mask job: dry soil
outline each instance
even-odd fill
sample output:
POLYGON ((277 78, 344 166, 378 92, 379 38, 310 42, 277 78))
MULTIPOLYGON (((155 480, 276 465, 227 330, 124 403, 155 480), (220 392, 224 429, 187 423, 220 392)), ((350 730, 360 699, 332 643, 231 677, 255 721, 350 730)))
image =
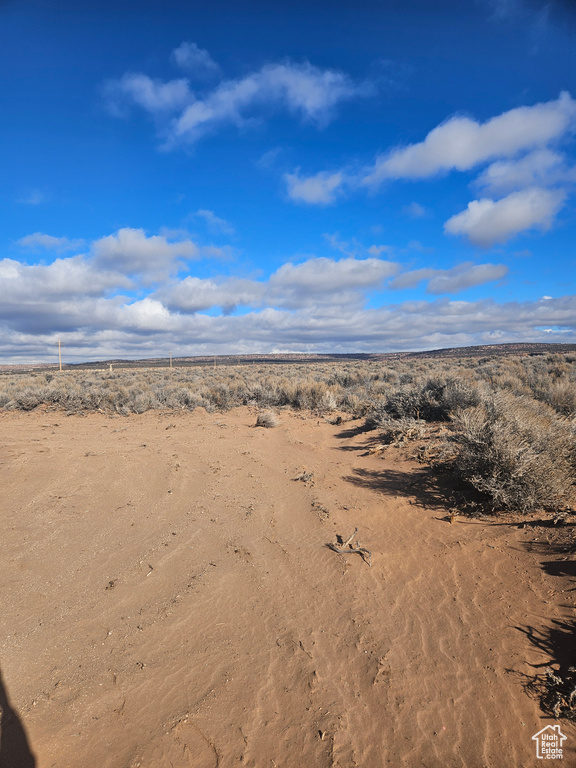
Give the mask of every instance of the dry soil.
MULTIPOLYGON (((245 408, 216 413, 67 416, 61 412, 5 413, 0 416, 1 558, 0 668, 3 681, 2 768, 226 768, 304 768, 401 766, 507 768, 537 764, 533 734, 551 722, 523 686, 554 654, 552 629, 573 618, 573 596, 562 569, 544 568, 533 547, 543 531, 460 517, 449 525, 443 503, 427 480, 427 470, 392 448, 383 454, 364 455, 373 436, 356 431, 357 421, 335 426, 326 420, 283 411, 278 429, 255 428, 256 412, 245 408), (361 545, 372 552, 371 568, 359 554, 337 554, 325 545, 350 535, 356 526, 361 545)), ((561 724, 566 737, 564 766, 576 763, 576 728, 561 724)))

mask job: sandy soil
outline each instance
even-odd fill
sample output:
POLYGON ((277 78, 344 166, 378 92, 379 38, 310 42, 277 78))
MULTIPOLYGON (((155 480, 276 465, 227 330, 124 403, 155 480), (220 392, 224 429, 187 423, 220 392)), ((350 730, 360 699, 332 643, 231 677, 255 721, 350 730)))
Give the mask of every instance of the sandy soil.
MULTIPOLYGON (((491 768, 536 765, 533 734, 549 723, 524 688, 525 678, 551 659, 550 629, 573 616, 573 594, 561 568, 543 568, 542 556, 532 551, 543 531, 460 518, 452 525, 442 519, 446 513, 426 481, 426 470, 390 449, 385 455, 363 455, 371 436, 315 418, 282 412, 278 429, 254 428, 255 412, 241 408, 225 414, 158 414, 114 418, 99 414, 68 417, 62 413, 5 413, 0 417, 1 561, 0 669, 4 683, 1 765, 5 768, 30 768, 36 759, 36 768, 207 768, 237 766, 276 768, 404 766, 491 768), (361 544, 372 551, 371 568, 358 554, 340 555, 324 546, 357 528, 361 544), (296 479, 303 471, 314 474, 308 482, 296 479)), ((576 728, 562 724, 566 736, 564 765, 576 764, 576 728)))

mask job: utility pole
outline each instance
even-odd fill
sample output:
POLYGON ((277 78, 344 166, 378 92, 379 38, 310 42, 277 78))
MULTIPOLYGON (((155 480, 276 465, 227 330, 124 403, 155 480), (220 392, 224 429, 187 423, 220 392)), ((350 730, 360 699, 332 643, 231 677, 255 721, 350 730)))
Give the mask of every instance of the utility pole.
POLYGON ((59 338, 58 342, 59 352, 59 367, 60 373, 62 370, 62 366, 61 347, 61 341, 59 338))

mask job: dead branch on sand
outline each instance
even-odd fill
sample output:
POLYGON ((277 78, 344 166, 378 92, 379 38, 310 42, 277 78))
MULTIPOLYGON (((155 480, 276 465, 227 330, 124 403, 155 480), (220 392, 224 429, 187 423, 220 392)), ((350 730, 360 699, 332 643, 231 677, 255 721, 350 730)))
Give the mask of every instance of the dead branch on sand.
POLYGON ((341 554, 356 553, 360 554, 363 560, 368 563, 369 567, 371 567, 371 552, 367 549, 361 546, 357 540, 355 547, 352 541, 358 532, 357 526, 354 531, 344 543, 340 546, 333 543, 328 543, 326 546, 333 551, 341 554))

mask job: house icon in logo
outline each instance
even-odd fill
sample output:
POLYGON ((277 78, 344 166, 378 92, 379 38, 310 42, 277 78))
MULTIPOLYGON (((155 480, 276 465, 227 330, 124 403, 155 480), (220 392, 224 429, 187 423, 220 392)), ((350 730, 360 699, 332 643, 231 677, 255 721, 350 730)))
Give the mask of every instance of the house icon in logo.
POLYGON ((536 741, 536 755, 538 759, 563 759, 563 751, 562 746, 567 737, 561 731, 559 725, 552 726, 548 725, 533 736, 532 740, 536 741))

